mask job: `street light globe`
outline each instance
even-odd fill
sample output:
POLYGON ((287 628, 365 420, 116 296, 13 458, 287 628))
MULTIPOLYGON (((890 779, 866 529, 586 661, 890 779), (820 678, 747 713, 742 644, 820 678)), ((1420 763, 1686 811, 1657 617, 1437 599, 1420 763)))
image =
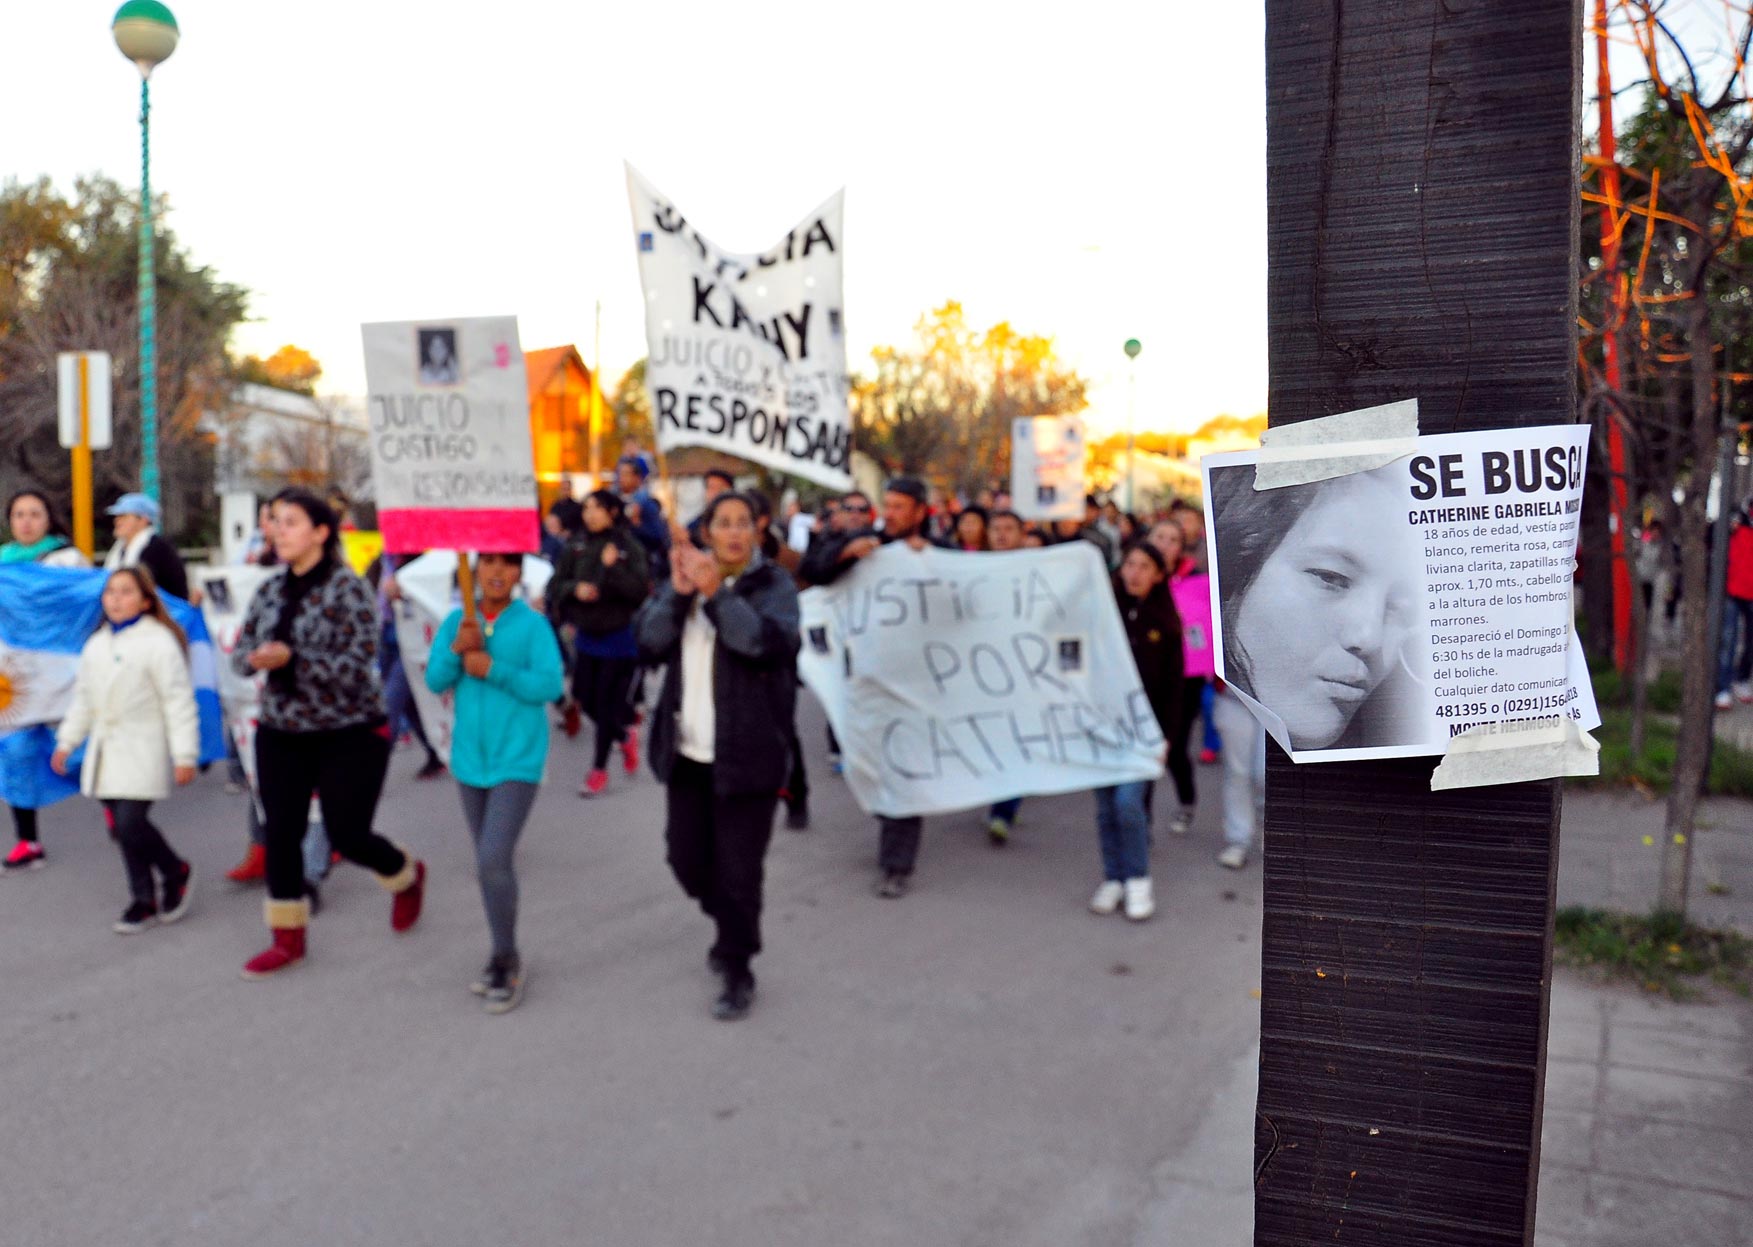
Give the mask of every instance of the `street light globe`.
POLYGON ((157 0, 128 0, 117 11, 112 22, 112 32, 119 50, 138 67, 143 77, 148 76, 154 67, 171 56, 178 44, 179 30, 175 18, 168 7, 157 0))

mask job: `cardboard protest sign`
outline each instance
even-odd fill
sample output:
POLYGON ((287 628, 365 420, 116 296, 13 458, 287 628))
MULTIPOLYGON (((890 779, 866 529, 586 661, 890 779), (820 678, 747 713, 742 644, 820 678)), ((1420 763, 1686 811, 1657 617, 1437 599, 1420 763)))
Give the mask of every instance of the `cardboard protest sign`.
POLYGON ((391 553, 413 553, 438 548, 530 553, 539 549, 538 501, 531 440, 525 366, 514 316, 389 323, 363 325, 370 431, 369 439, 383 547, 391 553))
POLYGON ((1075 416, 1025 417, 1013 419, 1012 448, 1012 507, 1023 519, 1047 521, 1084 518, 1085 510, 1085 475, 1086 445, 1082 421, 1075 416))
POLYGON ((764 254, 734 254, 711 244, 670 202, 629 166, 628 182, 646 310, 648 353, 645 378, 659 448, 703 445, 840 490, 851 489, 852 444, 843 317, 843 193, 837 193, 764 254))
MULTIPOLYGON (((462 604, 456 585, 457 557, 452 550, 434 550, 408 562, 394 572, 402 593, 394 608, 396 636, 404 669, 429 742, 442 760, 449 764, 453 724, 452 695, 435 695, 426 686, 425 675, 433 639, 446 616, 462 604)), ((544 558, 526 555, 523 561, 521 597, 539 607, 553 568, 544 558)))
POLYGON ((848 783, 864 810, 896 817, 956 810, 1017 796, 1074 791, 1160 776, 1165 739, 1140 682, 1102 557, 1093 544, 1081 543, 1003 553, 972 553, 892 544, 861 560, 835 584, 803 593, 799 673, 823 704, 841 744, 848 783))
POLYGON ((1587 426, 1556 426, 1410 438, 1384 466, 1323 476, 1320 459, 1368 458, 1366 442, 1210 455, 1203 462, 1218 671, 1296 762, 1435 755, 1482 723, 1509 738, 1569 722, 1580 734, 1601 722, 1573 622, 1571 588, 1588 439, 1587 426), (1300 483, 1258 489, 1274 478, 1300 483), (1280 462, 1295 462, 1298 472, 1279 473, 1280 462))

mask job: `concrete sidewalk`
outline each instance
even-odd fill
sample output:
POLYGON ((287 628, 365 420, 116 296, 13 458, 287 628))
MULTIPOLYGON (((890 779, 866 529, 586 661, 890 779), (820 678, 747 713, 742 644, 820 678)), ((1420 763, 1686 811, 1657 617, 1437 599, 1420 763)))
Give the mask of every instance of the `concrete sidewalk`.
MULTIPOLYGON (((1554 981, 1550 1013, 1546 1107, 1537 1237, 1538 1247, 1739 1247, 1753 1244, 1753 1003, 1725 991, 1700 988, 1700 999, 1679 1004, 1627 985, 1599 983, 1579 972, 1561 970, 1554 981)), ((1564 794, 1558 902, 1638 914, 1655 902, 1665 803, 1629 791, 1570 789, 1564 794)), ((1703 805, 1696 831, 1689 917, 1701 925, 1734 929, 1753 937, 1753 802, 1714 798, 1703 805)))
POLYGON ((1753 1244, 1753 1004, 1722 995, 1708 1002, 1677 1004, 1626 987, 1594 985, 1572 972, 1560 972, 1552 996, 1545 1119, 1536 1247, 1748 1247, 1753 1244))

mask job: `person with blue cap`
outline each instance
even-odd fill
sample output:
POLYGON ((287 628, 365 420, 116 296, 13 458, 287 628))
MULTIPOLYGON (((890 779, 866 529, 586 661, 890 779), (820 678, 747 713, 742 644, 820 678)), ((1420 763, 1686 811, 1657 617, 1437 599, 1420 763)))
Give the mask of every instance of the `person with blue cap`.
POLYGON ((157 529, 161 511, 157 502, 144 493, 131 492, 123 495, 106 511, 113 521, 112 529, 115 540, 106 557, 104 564, 107 570, 143 566, 151 573, 155 584, 160 590, 190 602, 188 577, 182 560, 175 548, 157 529))

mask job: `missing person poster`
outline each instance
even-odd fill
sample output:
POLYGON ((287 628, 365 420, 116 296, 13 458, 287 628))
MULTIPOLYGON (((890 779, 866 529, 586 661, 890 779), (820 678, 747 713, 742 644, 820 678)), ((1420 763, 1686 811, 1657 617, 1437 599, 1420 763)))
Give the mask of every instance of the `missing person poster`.
POLYGON ((539 549, 539 525, 525 364, 514 316, 444 320, 365 324, 363 334, 368 392, 369 441, 383 548, 392 553, 413 553, 437 548, 529 553, 539 549))
POLYGON ((894 816, 948 812, 1013 797, 1074 791, 1160 776, 1165 740, 1142 687, 1100 552, 1091 543, 1000 553, 974 553, 891 544, 866 557, 834 584, 802 593, 800 675, 824 706, 841 745, 849 786, 865 812, 894 816))
POLYGON ((843 316, 843 191, 835 194, 764 254, 735 254, 717 247, 684 218, 675 205, 628 166, 627 174, 640 273, 645 296, 648 349, 645 378, 658 445, 665 450, 701 444, 842 491, 852 489, 852 443, 843 316))
POLYGON ((1408 452, 1382 466, 1310 480, 1320 472, 1294 472, 1295 483, 1271 488, 1279 462, 1307 463, 1369 448, 1358 443, 1208 455, 1203 462, 1218 671, 1296 762, 1443 755, 1462 734, 1493 734, 1508 749, 1516 737, 1568 726, 1585 733, 1601 722, 1574 627, 1571 592, 1589 429, 1569 425, 1415 437, 1408 452))
POLYGON ((1083 423, 1077 416, 1021 417, 1013 420, 1012 449, 1012 507, 1023 519, 1043 521, 1084 518, 1085 510, 1084 482, 1086 447, 1083 423))

